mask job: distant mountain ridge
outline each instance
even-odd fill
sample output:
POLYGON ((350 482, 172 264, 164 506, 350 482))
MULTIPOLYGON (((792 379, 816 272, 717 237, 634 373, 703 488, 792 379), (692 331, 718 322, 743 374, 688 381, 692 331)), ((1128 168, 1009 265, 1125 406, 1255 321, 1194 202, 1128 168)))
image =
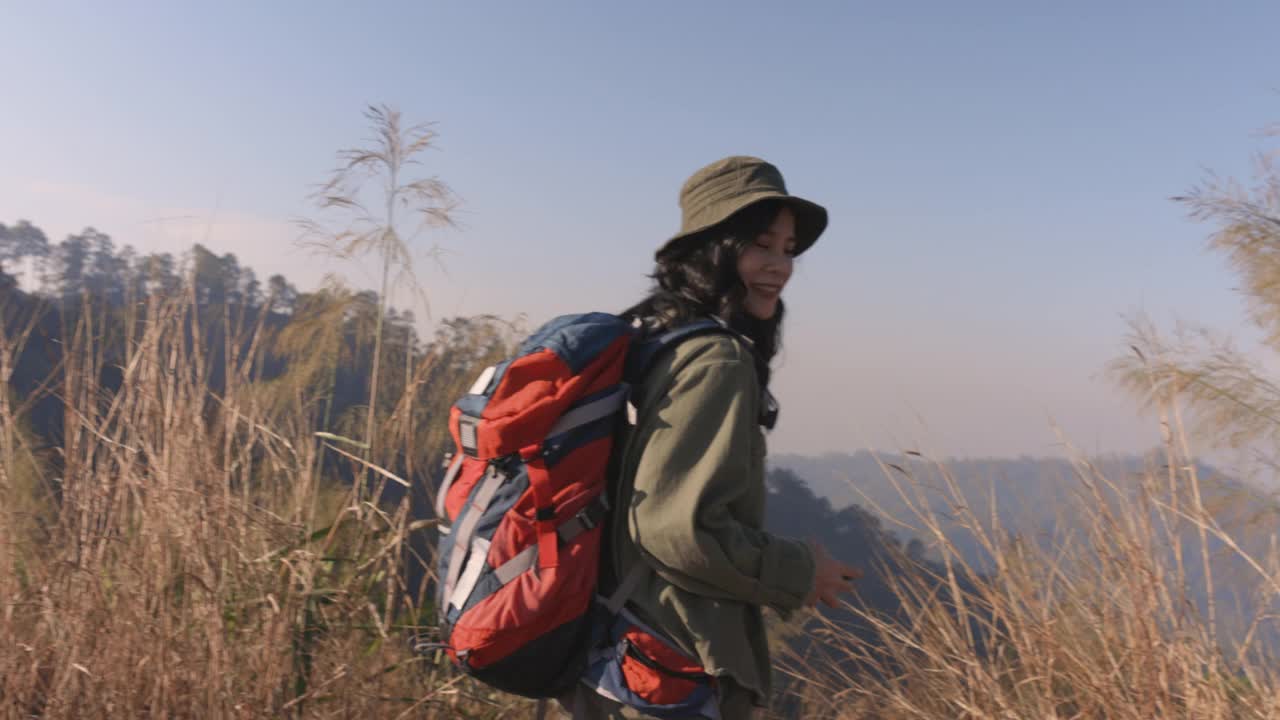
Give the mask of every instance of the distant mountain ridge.
MULTIPOLYGON (((835 510, 856 506, 876 517, 885 532, 905 545, 913 540, 924 543, 924 557, 929 558, 934 540, 916 529, 922 526, 910 504, 931 509, 939 518, 945 534, 972 567, 983 573, 995 570, 988 553, 962 525, 953 490, 987 530, 998 521, 1002 538, 1025 537, 1048 551, 1083 531, 1091 508, 1097 508, 1098 497, 1118 507, 1120 492, 1134 499, 1141 493, 1143 476, 1155 480, 1156 502, 1167 502, 1169 471, 1161 455, 1107 457, 1089 461, 1090 471, 1064 458, 1027 457, 953 460, 933 463, 914 456, 861 452, 807 456, 783 453, 769 458, 772 468, 789 470, 835 510), (1106 479, 1095 483, 1098 496, 1080 479, 1082 475, 1106 479)), ((1264 565, 1274 537, 1280 537, 1280 505, 1273 494, 1224 474, 1205 464, 1195 468, 1205 508, 1215 523, 1250 555, 1264 565)), ((1213 573, 1214 597, 1219 608, 1230 608, 1240 616, 1250 617, 1259 610, 1249 588, 1256 588, 1261 579, 1254 568, 1223 542, 1211 538, 1208 544, 1213 573)), ((1207 607, 1199 530, 1187 521, 1177 535, 1187 571, 1187 584, 1198 605, 1207 607)), ((1186 483, 1185 475, 1175 475, 1177 483, 1186 483)))

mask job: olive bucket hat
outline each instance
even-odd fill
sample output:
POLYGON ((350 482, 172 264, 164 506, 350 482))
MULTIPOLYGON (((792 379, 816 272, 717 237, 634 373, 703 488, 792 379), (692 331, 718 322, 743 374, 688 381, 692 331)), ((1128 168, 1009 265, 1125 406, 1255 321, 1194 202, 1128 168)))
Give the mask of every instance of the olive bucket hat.
POLYGON ((679 202, 682 212, 682 226, 680 232, 664 244, 654 255, 658 258, 687 246, 689 240, 720 224, 742 209, 766 200, 781 201, 793 210, 796 220, 797 243, 795 253, 799 255, 813 245, 827 226, 828 218, 826 209, 816 203, 788 194, 782 174, 775 166, 761 159, 747 156, 732 156, 715 162, 696 171, 686 182, 680 192, 679 202))

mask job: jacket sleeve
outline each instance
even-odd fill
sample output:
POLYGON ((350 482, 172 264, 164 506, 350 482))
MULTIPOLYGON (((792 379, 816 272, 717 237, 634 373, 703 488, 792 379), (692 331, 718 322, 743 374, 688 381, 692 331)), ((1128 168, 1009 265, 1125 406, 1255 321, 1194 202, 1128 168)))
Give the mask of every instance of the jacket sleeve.
POLYGON ((808 544, 776 536, 738 520, 750 482, 763 482, 762 459, 756 459, 758 394, 754 369, 745 358, 733 360, 694 360, 677 371, 667 392, 657 397, 637 466, 628 526, 633 540, 664 580, 690 592, 759 605, 769 605, 785 613, 802 606, 814 583, 814 561, 808 544))

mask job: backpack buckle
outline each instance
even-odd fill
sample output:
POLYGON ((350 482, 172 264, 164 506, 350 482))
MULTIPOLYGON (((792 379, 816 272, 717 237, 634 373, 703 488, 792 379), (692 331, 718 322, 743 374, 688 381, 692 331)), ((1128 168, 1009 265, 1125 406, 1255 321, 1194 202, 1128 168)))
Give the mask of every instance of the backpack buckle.
POLYGON ((590 530, 596 527, 598 523, 592 517, 589 508, 584 508, 575 514, 574 518, 581 523, 583 530, 590 530))
POLYGON ((582 533, 598 527, 605 519, 609 505, 602 495, 577 512, 557 528, 557 534, 562 542, 568 543, 582 533))
POLYGON ((477 430, 480 419, 465 415, 460 415, 458 420, 459 442, 463 453, 473 458, 478 458, 478 441, 477 430))

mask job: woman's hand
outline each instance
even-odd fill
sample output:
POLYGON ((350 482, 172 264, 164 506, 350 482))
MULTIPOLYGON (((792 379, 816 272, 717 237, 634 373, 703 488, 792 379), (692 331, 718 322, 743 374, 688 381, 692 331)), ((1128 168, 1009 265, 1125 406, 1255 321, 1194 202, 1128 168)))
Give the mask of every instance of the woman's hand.
POLYGON ((822 544, 810 539, 809 544, 814 556, 815 566, 815 580, 814 587, 806 601, 806 606, 815 607, 819 601, 832 608, 838 607, 838 594, 854 591, 851 582, 860 578, 864 575, 861 570, 845 564, 832 557, 822 544))

